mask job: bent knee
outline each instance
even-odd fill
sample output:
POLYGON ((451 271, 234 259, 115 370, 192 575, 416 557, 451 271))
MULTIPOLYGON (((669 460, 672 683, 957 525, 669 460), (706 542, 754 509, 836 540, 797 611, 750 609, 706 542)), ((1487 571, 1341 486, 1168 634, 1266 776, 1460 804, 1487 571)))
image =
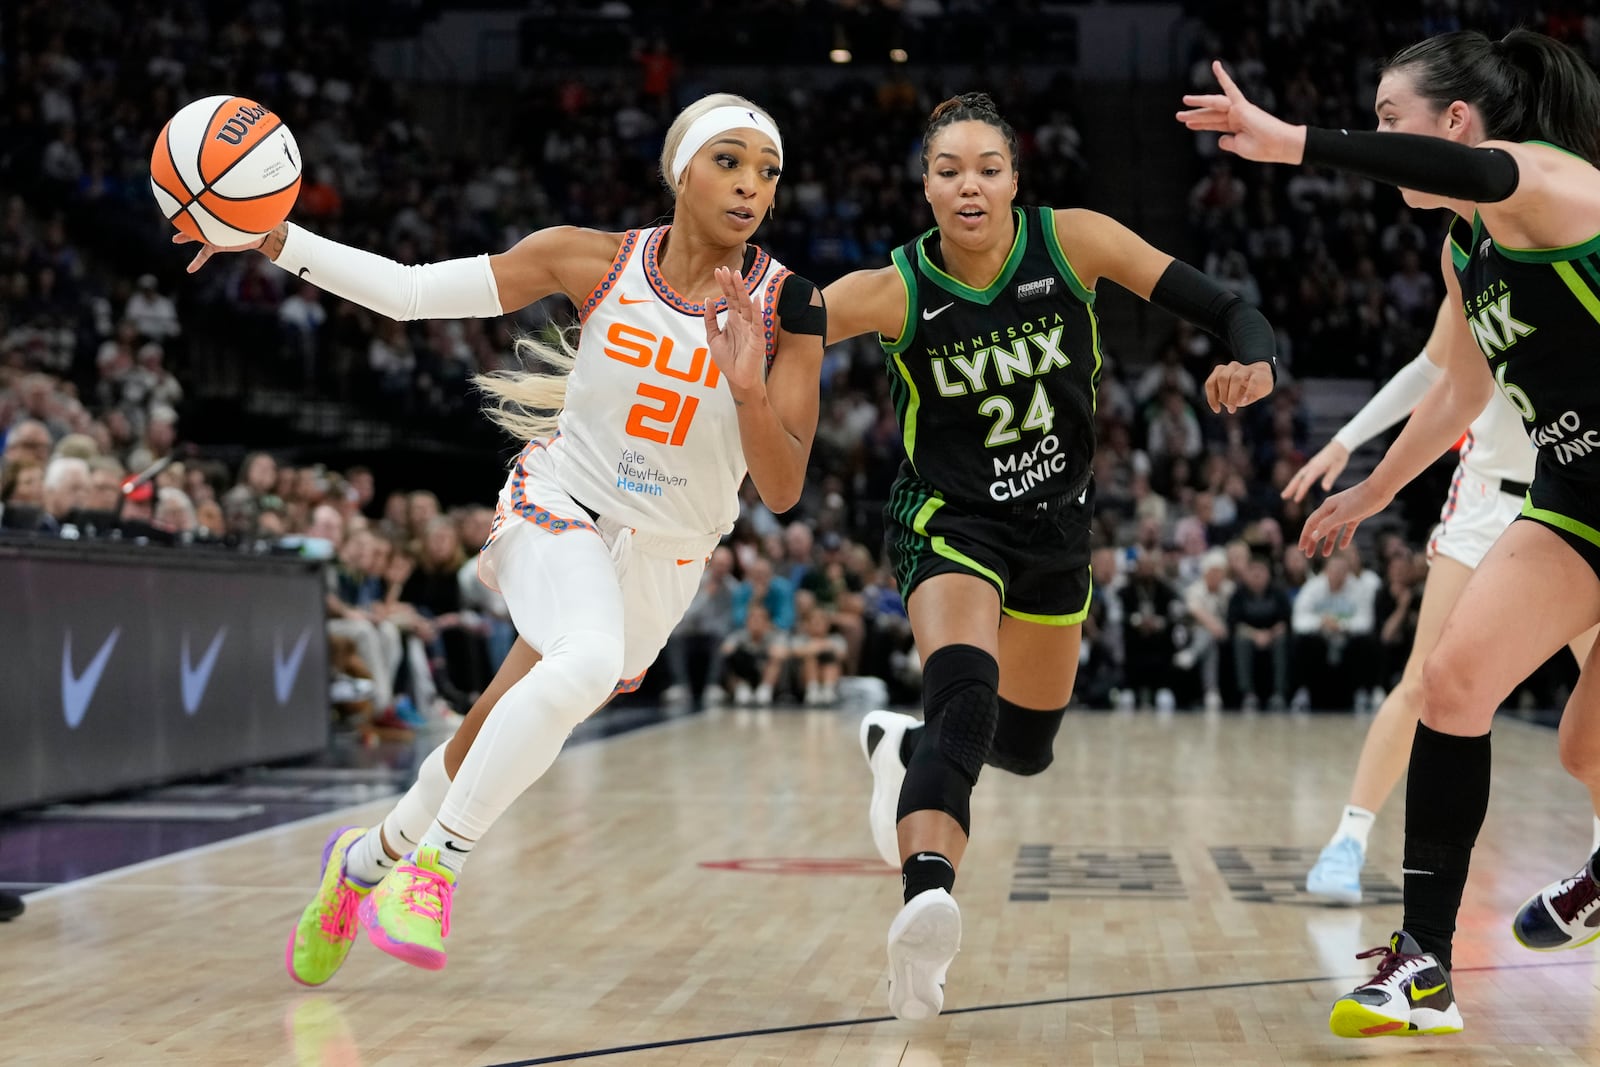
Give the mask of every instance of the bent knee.
POLYGON ((624 663, 624 644, 618 635, 596 631, 566 634, 547 644, 539 667, 553 668, 544 672, 552 683, 562 685, 569 690, 568 696, 575 708, 583 708, 579 717, 585 717, 609 699, 621 676, 624 663))
POLYGON ((1586 736, 1583 731, 1572 729, 1562 729, 1559 733, 1559 752, 1562 765, 1569 774, 1582 782, 1600 781, 1600 737, 1586 736))
POLYGON ((1431 728, 1446 732, 1473 735, 1486 731, 1495 709, 1494 702, 1486 702, 1484 695, 1485 688, 1470 664, 1458 656, 1436 651, 1427 657, 1421 672, 1421 720, 1431 728))

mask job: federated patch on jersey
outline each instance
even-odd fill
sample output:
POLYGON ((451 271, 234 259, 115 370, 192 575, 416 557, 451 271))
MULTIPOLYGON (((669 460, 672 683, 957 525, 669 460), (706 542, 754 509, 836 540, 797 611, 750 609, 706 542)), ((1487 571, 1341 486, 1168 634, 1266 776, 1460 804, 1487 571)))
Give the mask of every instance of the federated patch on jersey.
POLYGON ((827 317, 825 304, 811 304, 811 295, 817 291, 815 285, 805 278, 791 274, 785 281, 777 302, 776 311, 779 325, 791 334, 804 335, 826 336, 827 317))

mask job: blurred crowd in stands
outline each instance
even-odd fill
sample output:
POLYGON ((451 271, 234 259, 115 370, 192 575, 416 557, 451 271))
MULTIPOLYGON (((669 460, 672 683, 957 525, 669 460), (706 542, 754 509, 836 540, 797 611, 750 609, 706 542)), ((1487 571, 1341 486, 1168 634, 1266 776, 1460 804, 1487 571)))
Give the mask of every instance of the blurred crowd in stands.
MULTIPOLYGON (((4 14, 15 60, 0 110, 0 435, 0 529, 9 534, 209 545, 325 556, 337 702, 362 723, 396 726, 471 703, 515 638, 502 601, 475 580, 475 558, 493 511, 448 500, 449 486, 379 486, 372 471, 263 441, 188 444, 182 425, 207 402, 197 388, 267 380, 414 426, 479 425, 467 378, 510 359, 510 337, 569 321, 554 300, 502 320, 394 324, 294 280, 255 254, 222 257, 188 277, 147 192, 147 153, 166 117, 191 98, 225 90, 271 101, 293 127, 308 168, 295 219, 330 236, 413 263, 504 248, 532 229, 560 222, 617 230, 663 218, 671 208, 654 170, 661 138, 687 79, 666 38, 639 39, 630 65, 608 82, 535 78, 518 89, 505 120, 521 134, 493 158, 461 156, 415 122, 402 91, 368 69, 352 5, 333 5, 313 24, 287 21, 271 2, 230 12, 84 0, 22 0, 4 14)), ((1411 217, 1389 192, 1328 172, 1233 165, 1199 137, 1189 202, 1196 261, 1262 309, 1280 330, 1285 376, 1271 400, 1228 420, 1207 411, 1199 387, 1221 351, 1214 339, 1180 324, 1153 352, 1111 352, 1098 399, 1096 589, 1085 631, 1079 700, 1090 706, 1366 707, 1397 675, 1413 632, 1426 560, 1397 534, 1310 566, 1292 547, 1306 509, 1278 495, 1312 448, 1297 379, 1384 376, 1415 354, 1440 296, 1432 252, 1439 220, 1411 217)), ((881 506, 902 454, 879 351, 861 338, 828 349, 812 471, 800 506, 774 517, 746 486, 742 515, 656 671, 653 698, 673 703, 837 703, 853 678, 880 678, 892 700, 915 700, 919 663, 882 549, 881 506)), ((761 236, 782 260, 821 282, 871 263, 930 223, 918 184, 919 135, 929 107, 953 87, 890 66, 852 79, 789 79, 772 105, 791 152, 776 219, 761 236)), ((1254 98, 1294 121, 1366 126, 1376 61, 1398 44, 1452 25, 1461 5, 1248 0, 1196 6, 1192 85, 1209 85, 1205 59, 1220 54, 1254 98)), ((1037 89, 998 86, 1037 198, 1076 203, 1097 146, 1082 144, 1069 74, 1037 89)), ((1595 20, 1551 15, 1547 28, 1594 54, 1595 20)), ((1485 20, 1504 6, 1477 1, 1485 20)))

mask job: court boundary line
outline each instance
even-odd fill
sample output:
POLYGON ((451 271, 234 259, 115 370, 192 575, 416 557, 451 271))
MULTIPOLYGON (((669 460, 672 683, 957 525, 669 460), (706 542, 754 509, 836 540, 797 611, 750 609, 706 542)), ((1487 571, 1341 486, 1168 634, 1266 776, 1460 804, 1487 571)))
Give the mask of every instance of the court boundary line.
MULTIPOLYGON (((1327 982, 1361 981, 1372 975, 1360 974, 1253 980, 1227 983, 1158 988, 1109 993, 1095 993, 963 1007, 944 1011, 939 1017, 979 1014, 998 1011, 1112 1001, 1144 997, 1266 988, 1327 982)), ((900 1021, 889 1014, 850 1019, 785 1025, 672 1039, 489 1064, 484 1067, 536 1067, 600 1057, 749 1038, 779 1035, 900 1021)), ((1597 960, 1587 958, 1555 963, 1499 964, 1455 968, 1452 974, 1594 966, 1597 960)))
MULTIPOLYGON (((56 883, 45 888, 21 894, 27 903, 41 902, 77 890, 94 887, 104 882, 153 869, 177 860, 194 858, 227 848, 264 839, 324 820, 342 818, 381 804, 387 810, 405 790, 387 796, 318 813, 220 840, 194 846, 66 882, 56 883)), ((611 733, 601 733, 578 742, 578 748, 623 740, 661 728, 699 720, 702 712, 684 715, 665 715, 657 721, 643 723, 611 733)))

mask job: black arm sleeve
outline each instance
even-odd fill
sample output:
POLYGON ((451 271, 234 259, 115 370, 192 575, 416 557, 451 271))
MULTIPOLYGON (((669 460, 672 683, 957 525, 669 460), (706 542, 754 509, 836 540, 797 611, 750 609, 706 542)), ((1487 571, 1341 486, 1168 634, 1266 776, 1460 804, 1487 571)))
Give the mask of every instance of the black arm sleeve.
POLYGON ((1268 362, 1276 383, 1275 336, 1271 326, 1262 314, 1235 294, 1187 263, 1175 259, 1162 274, 1151 294, 1150 302, 1226 340, 1238 362, 1246 364, 1268 362))
POLYGON ((1492 203, 1508 199, 1518 186, 1519 170, 1513 155, 1495 148, 1473 148, 1436 137, 1407 134, 1313 128, 1307 128, 1304 156, 1304 163, 1340 168, 1386 183, 1436 195, 1480 203, 1492 203))

